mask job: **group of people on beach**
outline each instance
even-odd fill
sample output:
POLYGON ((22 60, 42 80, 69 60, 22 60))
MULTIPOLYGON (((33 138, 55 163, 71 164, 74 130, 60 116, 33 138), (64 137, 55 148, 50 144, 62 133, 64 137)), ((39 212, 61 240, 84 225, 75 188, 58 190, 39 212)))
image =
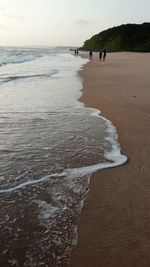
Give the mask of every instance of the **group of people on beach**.
MULTIPOLYGON (((106 58, 106 50, 104 49, 105 50, 101 50, 99 53, 99 59, 104 61, 106 58)), ((92 48, 89 52, 89 56, 91 60, 92 59, 93 53, 92 48)))
MULTIPOLYGON (((99 53, 99 59, 104 61, 106 58, 106 52, 107 54, 106 49, 102 49, 104 50, 100 50, 99 53)), ((89 54, 89 58, 92 59, 93 53, 92 49, 90 49, 89 54)), ((79 50, 77 49, 74 50, 75 56, 78 56, 79 52, 79 50)))
POLYGON ((75 52, 75 56, 77 56, 79 53, 80 52, 76 49, 73 51, 75 52))
POLYGON ((101 60, 105 60, 106 58, 106 50, 104 48, 104 50, 99 52, 99 59, 101 60))

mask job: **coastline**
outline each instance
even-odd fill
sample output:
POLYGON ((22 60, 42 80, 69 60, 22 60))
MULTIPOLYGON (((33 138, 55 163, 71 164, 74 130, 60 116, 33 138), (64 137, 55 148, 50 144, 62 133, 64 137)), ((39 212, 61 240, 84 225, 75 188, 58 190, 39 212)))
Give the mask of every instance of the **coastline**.
POLYGON ((82 211, 79 229, 79 238, 77 247, 74 249, 69 267, 86 266, 92 267, 105 266, 111 267, 124 266, 141 266, 145 267, 150 265, 149 243, 150 225, 149 227, 150 217, 150 195, 149 190, 150 186, 149 171, 149 160, 150 146, 149 135, 150 125, 149 121, 150 117, 150 77, 149 73, 150 61, 150 53, 115 53, 109 54, 106 62, 100 62, 96 53, 93 58, 89 63, 88 62, 80 73, 83 78, 83 86, 84 90, 81 100, 86 106, 100 109, 103 116, 110 120, 116 126, 123 155, 127 155, 129 159, 128 163, 119 167, 111 168, 99 171, 91 177, 90 189, 82 211))

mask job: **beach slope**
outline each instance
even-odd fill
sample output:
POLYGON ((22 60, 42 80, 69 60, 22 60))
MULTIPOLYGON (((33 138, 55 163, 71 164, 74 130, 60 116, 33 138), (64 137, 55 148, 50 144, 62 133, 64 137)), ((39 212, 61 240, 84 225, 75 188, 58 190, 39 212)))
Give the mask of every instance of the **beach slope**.
POLYGON ((116 127, 123 154, 128 155, 128 163, 122 166, 99 171, 91 177, 90 191, 85 202, 81 217, 79 228, 79 237, 78 244, 73 253, 71 260, 70 267, 120 267, 124 266, 133 267, 146 267, 150 266, 150 165, 150 139, 149 135, 150 131, 150 53, 113 53, 108 55, 105 62, 99 61, 97 53, 92 59, 84 68, 81 72, 83 78, 84 90, 82 100, 87 106, 97 108, 102 111, 102 115, 111 120, 116 127))

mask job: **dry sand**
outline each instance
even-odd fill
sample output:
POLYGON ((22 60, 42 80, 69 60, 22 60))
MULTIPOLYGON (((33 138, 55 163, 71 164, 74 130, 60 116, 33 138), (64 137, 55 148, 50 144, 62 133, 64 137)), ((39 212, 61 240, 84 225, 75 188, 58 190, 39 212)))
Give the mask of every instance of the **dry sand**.
POLYGON ((122 152, 128 156, 129 160, 127 164, 119 167, 100 171, 92 176, 90 187, 90 191, 85 202, 81 217, 79 228, 79 239, 78 244, 72 255, 70 267, 120 267, 124 266, 133 267, 150 267, 150 160, 150 57, 150 53, 113 53, 107 55, 107 60, 104 62, 99 62, 97 53, 93 58, 84 68, 81 72, 83 78, 84 88, 84 92, 82 100, 87 106, 92 107, 99 108, 104 116, 111 120, 117 128, 120 143, 122 148, 122 152))

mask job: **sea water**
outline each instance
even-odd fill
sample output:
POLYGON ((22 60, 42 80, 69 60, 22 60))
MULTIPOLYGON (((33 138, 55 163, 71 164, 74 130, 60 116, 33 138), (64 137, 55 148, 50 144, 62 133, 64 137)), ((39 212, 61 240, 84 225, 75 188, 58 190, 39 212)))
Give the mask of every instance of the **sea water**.
POLYGON ((115 128, 112 123, 100 115, 100 111, 86 107, 79 100, 82 94, 82 81, 77 72, 89 61, 80 57, 75 57, 67 49, 49 48, 23 48, 1 47, 0 52, 0 208, 1 212, 0 221, 0 266, 6 267, 10 266, 33 267, 42 266, 46 267, 67 266, 72 250, 77 244, 77 231, 79 218, 88 189, 91 174, 98 170, 123 164, 126 160, 125 156, 121 155, 115 128))

